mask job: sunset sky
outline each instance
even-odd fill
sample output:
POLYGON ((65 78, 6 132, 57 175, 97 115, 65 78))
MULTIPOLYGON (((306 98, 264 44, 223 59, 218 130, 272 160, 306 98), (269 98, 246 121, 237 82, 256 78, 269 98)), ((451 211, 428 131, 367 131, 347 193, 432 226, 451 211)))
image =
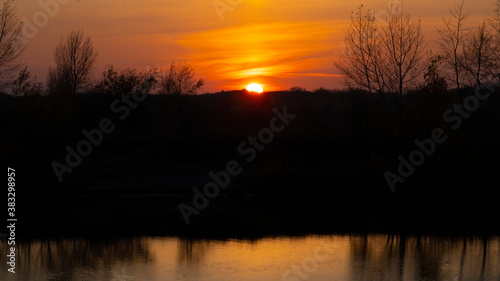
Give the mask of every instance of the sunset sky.
MULTIPOLYGON (((40 80, 45 81, 48 67, 53 66, 53 51, 62 36, 75 29, 83 29, 86 34, 91 35, 98 54, 98 61, 94 75, 101 73, 105 66, 110 64, 120 68, 128 67, 143 68, 153 65, 165 66, 174 61, 187 61, 195 67, 198 75, 207 81, 201 92, 240 89, 253 82, 262 84, 265 90, 279 90, 299 86, 312 90, 320 87, 333 88, 342 88, 341 79, 333 65, 340 55, 344 27, 353 11, 361 4, 376 11, 380 11, 387 7, 388 0, 343 1, 327 0, 240 0, 145 0, 141 1, 123 0, 62 0, 58 12, 48 13, 46 25, 35 24, 33 19, 43 23, 43 10, 38 1, 18 1, 19 17, 37 30, 30 30, 30 39, 23 60, 40 80), (230 11, 218 12, 214 6, 214 2, 231 7, 230 11)), ((449 16, 448 9, 458 4, 459 0, 405 0, 405 8, 415 17, 421 17, 429 48, 433 47, 432 42, 436 37, 435 27, 442 27, 441 16, 449 16)), ((467 25, 472 26, 491 13, 494 0, 466 1, 465 8, 472 13, 467 25)), ((40 0, 41 3, 52 2, 56 0, 40 0)))

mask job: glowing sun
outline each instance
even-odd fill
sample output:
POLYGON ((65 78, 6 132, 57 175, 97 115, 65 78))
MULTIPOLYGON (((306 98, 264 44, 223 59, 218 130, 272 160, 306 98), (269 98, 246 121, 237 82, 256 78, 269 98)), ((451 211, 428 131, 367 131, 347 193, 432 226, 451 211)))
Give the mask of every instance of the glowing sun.
POLYGON ((263 90, 262 86, 256 83, 251 83, 253 84, 249 84, 246 89, 247 90, 251 92, 253 92, 262 93, 263 91, 263 90))

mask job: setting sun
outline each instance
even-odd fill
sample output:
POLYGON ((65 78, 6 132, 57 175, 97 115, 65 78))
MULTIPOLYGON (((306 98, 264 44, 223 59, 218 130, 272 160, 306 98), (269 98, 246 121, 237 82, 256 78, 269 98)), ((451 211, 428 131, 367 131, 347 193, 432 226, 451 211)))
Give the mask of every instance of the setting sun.
POLYGON ((253 92, 262 93, 263 91, 263 90, 262 86, 256 83, 251 83, 253 84, 249 84, 246 89, 251 92, 253 92))

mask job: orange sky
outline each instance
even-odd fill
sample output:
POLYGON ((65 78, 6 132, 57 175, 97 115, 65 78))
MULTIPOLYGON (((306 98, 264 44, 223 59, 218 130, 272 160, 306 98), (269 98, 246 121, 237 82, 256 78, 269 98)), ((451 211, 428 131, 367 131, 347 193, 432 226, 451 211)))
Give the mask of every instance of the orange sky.
MULTIPOLYGON (((251 82, 261 83, 265 90, 278 90, 298 86, 312 90, 320 87, 333 88, 342 87, 341 79, 332 64, 339 56, 343 35, 343 28, 352 12, 361 4, 376 11, 384 10, 389 0, 342 1, 328 0, 146 0, 139 1, 125 0, 40 0, 40 4, 60 2, 56 11, 51 5, 48 13, 40 6, 39 1, 18 1, 19 15, 28 25, 33 24, 36 30, 29 33, 31 38, 23 58, 29 69, 43 81, 46 77, 48 67, 53 65, 52 53, 60 38, 74 29, 83 29, 86 34, 91 35, 99 55, 96 76, 107 65, 142 68, 153 65, 166 65, 174 61, 187 61, 194 65, 199 76, 205 78, 207 83, 201 92, 213 92, 223 90, 241 89, 251 82), (213 4, 226 5, 227 11, 217 11, 213 4)), ((435 37, 435 26, 440 26, 440 15, 448 16, 448 9, 457 4, 459 0, 405 0, 405 6, 413 15, 422 17, 427 39, 431 42, 435 37)), ((471 12, 470 26, 492 11, 494 0, 466 1, 466 9, 471 12)))

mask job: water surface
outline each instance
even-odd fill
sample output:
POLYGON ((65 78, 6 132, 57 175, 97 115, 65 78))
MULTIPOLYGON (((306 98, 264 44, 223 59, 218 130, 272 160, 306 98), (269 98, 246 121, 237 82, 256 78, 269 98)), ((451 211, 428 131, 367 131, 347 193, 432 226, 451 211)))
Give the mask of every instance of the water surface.
MULTIPOLYGON (((16 274, 7 273, 5 254, 1 256, 0 280, 91 280, 95 281, 104 280, 236 280, 241 281, 260 280, 354 280, 500 280, 500 237, 455 238, 378 235, 330 235, 326 236, 280 237, 251 240, 196 240, 166 237, 148 237, 105 239, 85 239, 81 238, 50 240, 19 241, 16 274)), ((0 245, 0 252, 5 253, 8 245, 2 241, 0 245)))

